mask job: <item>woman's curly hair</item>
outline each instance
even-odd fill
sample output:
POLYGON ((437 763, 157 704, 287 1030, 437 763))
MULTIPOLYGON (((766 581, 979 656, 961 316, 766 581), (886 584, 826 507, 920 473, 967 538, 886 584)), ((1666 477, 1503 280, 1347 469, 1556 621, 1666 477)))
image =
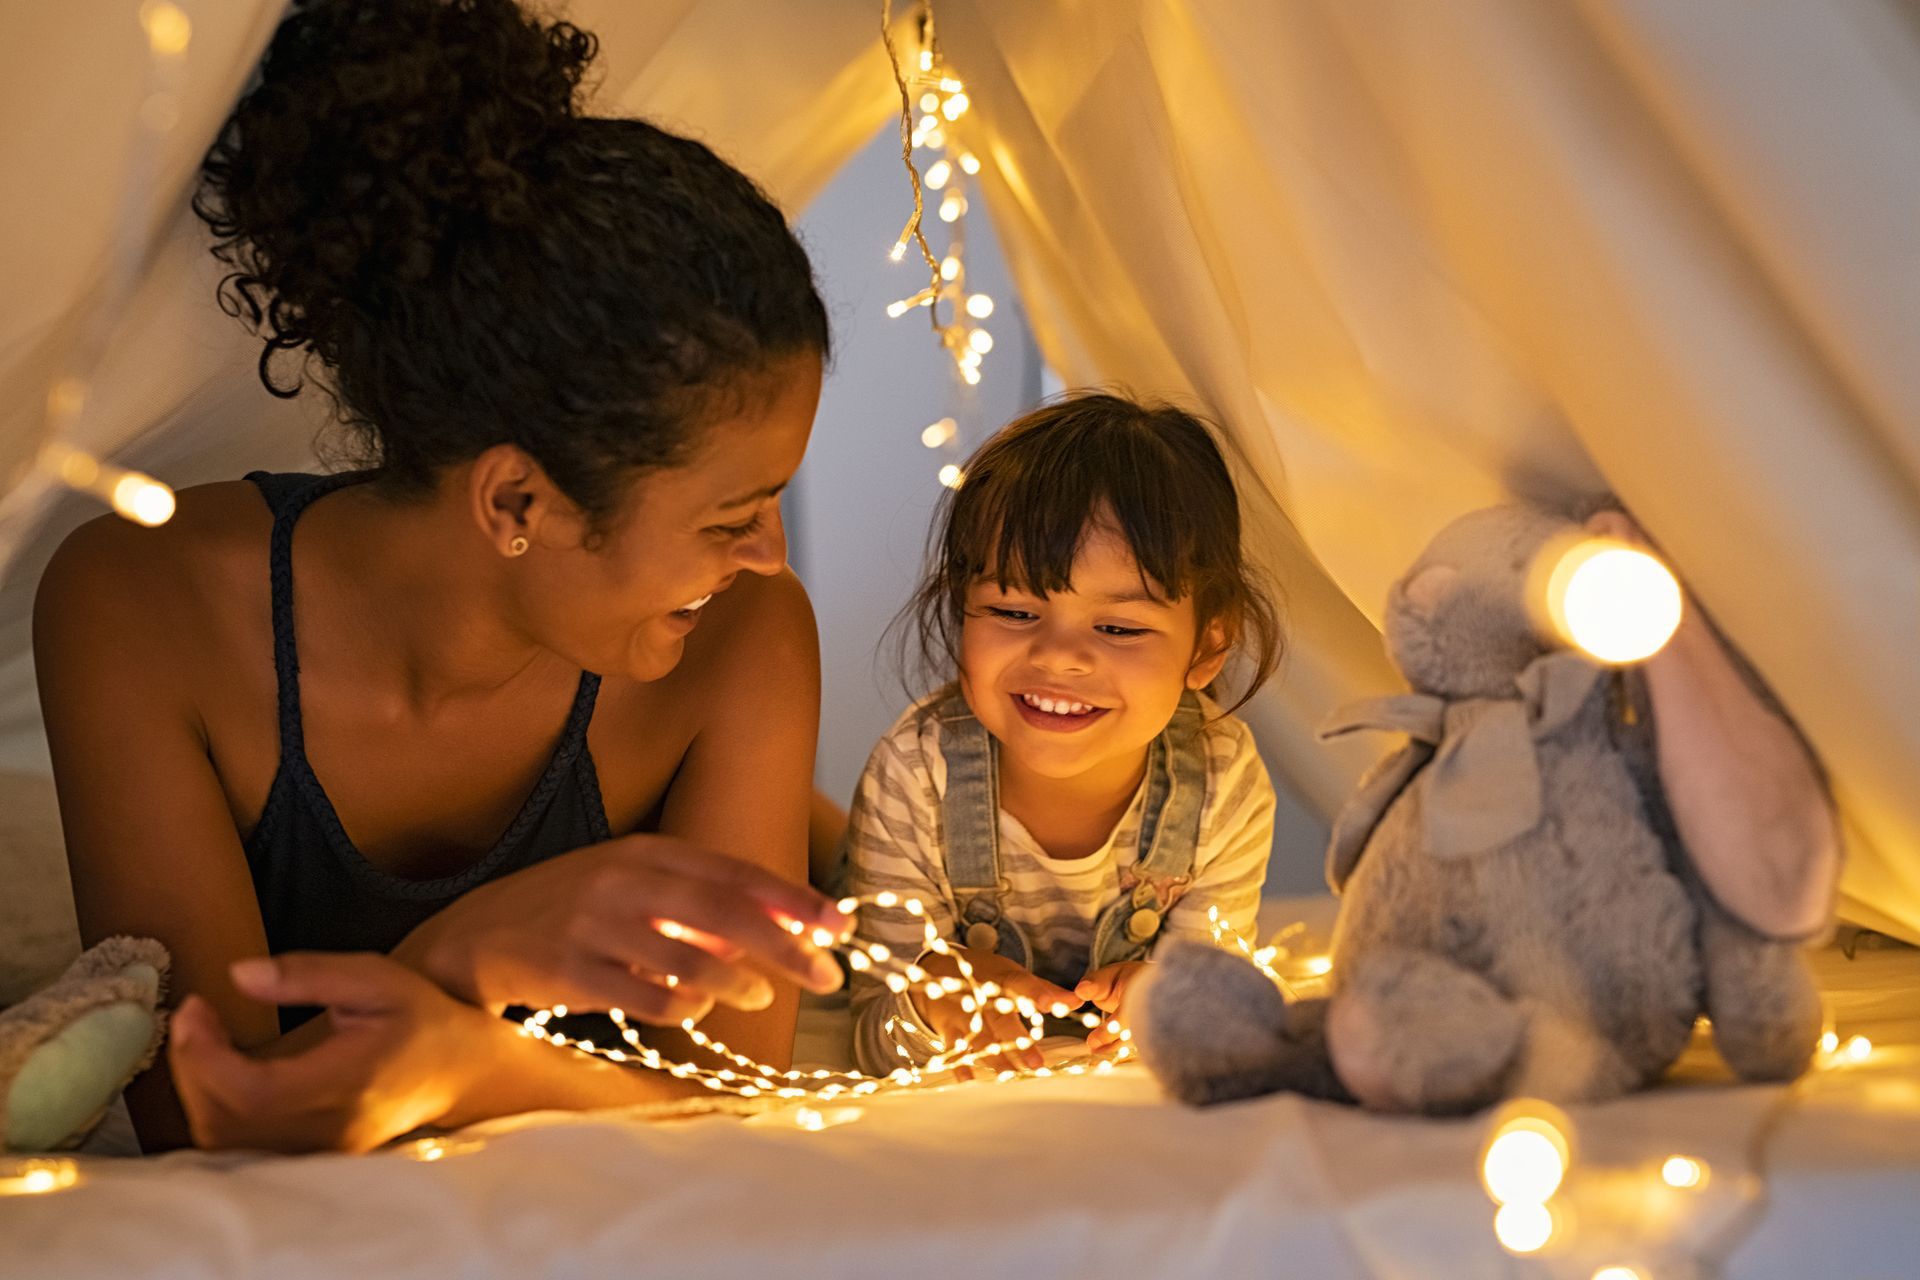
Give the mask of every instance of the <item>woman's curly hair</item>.
POLYGON ((828 322, 807 258, 779 210, 744 176, 700 144, 635 120, 585 116, 578 110, 580 83, 597 49, 595 38, 567 22, 539 22, 508 0, 302 0, 278 30, 258 75, 206 157, 194 208, 215 234, 215 253, 235 270, 221 285, 222 304, 264 336, 259 375, 273 394, 292 397, 315 371, 382 478, 400 487, 427 487, 439 470, 503 441, 524 448, 595 521, 611 516, 631 475, 685 459, 706 416, 767 389, 758 376, 787 356, 829 352, 828 322))

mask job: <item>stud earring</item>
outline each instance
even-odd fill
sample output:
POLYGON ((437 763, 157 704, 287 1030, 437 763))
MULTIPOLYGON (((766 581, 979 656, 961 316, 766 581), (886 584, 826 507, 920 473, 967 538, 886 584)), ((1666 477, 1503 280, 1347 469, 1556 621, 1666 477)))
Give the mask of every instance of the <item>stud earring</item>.
POLYGON ((522 535, 517 535, 511 539, 508 545, 509 554, 516 557, 524 554, 529 550, 530 544, 527 538, 522 535))

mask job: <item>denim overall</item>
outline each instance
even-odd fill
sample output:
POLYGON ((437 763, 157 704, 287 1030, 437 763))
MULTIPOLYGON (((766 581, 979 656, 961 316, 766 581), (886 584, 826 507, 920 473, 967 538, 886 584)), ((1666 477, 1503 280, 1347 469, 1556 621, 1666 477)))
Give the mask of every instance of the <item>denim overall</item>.
MULTIPOLYGON (((1203 714, 1197 695, 1187 691, 1169 725, 1149 746, 1137 860, 1121 877, 1121 897, 1098 917, 1089 953, 1088 972, 1122 961, 1143 959, 1152 948, 1168 912, 1191 880, 1206 789, 1206 760, 1202 738, 1203 714)), ((1002 912, 999 854, 998 745, 955 692, 937 710, 947 774, 942 810, 946 872, 957 905, 959 942, 973 950, 994 951, 1031 971, 1034 953, 1025 932, 1002 912)))

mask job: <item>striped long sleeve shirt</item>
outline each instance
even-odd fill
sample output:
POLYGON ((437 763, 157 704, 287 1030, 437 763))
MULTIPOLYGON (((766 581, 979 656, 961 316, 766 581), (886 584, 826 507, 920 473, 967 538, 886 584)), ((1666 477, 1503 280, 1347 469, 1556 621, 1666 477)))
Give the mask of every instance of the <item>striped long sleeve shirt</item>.
MULTIPOLYGON (((922 702, 906 711, 872 751, 852 805, 848 829, 849 890, 866 896, 885 890, 920 899, 940 936, 957 945, 959 906, 948 880, 942 840, 941 804, 947 780, 938 722, 922 702)), ((1270 780, 1248 726, 1203 697, 1207 786, 1191 883, 1166 916, 1161 934, 1210 941, 1209 908, 1218 908, 1222 921, 1244 935, 1251 933, 1272 843, 1275 800, 1270 780)), ((1096 920, 1120 896, 1123 873, 1137 860, 1144 784, 1102 848, 1084 857, 1054 858, 1004 809, 999 813, 1003 911, 1025 931, 1033 947, 1035 973, 1069 989, 1085 975, 1096 920)), ((904 994, 896 994, 870 974, 855 973, 852 982, 856 1058, 862 1070, 884 1075, 907 1060, 923 1064, 934 1052, 904 994)), ((869 906, 862 909, 857 934, 902 956, 917 956, 923 948, 923 923, 903 910, 869 906)))

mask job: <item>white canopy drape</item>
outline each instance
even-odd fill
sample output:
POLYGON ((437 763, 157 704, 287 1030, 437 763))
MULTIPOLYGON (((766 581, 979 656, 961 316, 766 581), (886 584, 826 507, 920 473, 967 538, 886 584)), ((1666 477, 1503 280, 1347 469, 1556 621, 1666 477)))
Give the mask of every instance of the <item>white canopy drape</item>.
MULTIPOLYGON (((1363 758, 1313 744, 1308 730, 1329 705, 1391 682, 1372 625, 1389 582, 1442 523, 1505 494, 1619 493, 1779 693, 1830 767, 1851 836, 1846 908, 1856 918, 1920 940, 1920 589, 1920 199, 1920 20, 1907 0, 1824 0, 1753 7, 1734 0, 1413 3, 1409 0, 1104 0, 1099 5, 937 0, 941 44, 975 104, 957 128, 986 163, 983 188, 1047 357, 1070 383, 1110 382, 1206 407, 1234 439, 1250 490, 1273 499, 1255 524, 1288 596, 1295 643, 1271 762, 1323 811, 1337 804, 1363 758)), ((0 240, 0 466, 30 457, 41 403, 111 245, 140 45, 128 0, 10 15, 0 87, 8 235, 0 240)), ((211 269, 180 203, 194 161, 237 91, 281 6, 196 4, 186 100, 136 230, 157 248, 96 375, 82 441, 183 482, 283 460, 309 443, 311 423, 251 385, 253 345, 211 306, 211 269)), ((569 10, 606 44, 601 108, 641 112, 706 138, 793 207, 808 196, 894 105, 874 3, 578 0, 569 10)), ((80 504, 56 512, 31 482, 0 510, 0 535, 31 536, 0 600, 0 756, 37 752, 24 619, 39 562, 80 504)))

